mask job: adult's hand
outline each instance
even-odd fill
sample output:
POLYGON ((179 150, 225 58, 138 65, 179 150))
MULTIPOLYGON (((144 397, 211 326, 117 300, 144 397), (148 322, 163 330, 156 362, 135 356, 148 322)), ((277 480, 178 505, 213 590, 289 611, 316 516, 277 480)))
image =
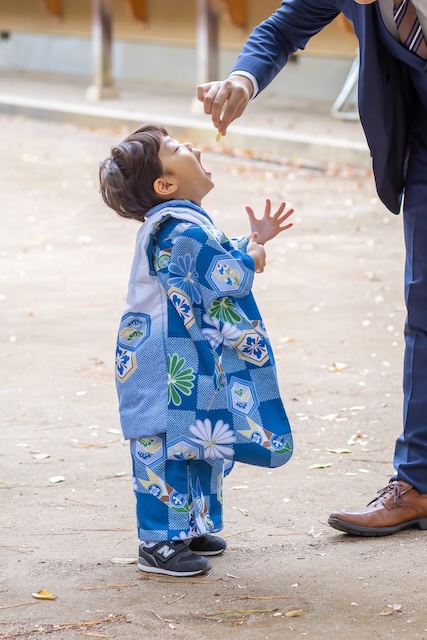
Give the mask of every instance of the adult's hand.
POLYGON ((249 78, 235 74, 223 81, 214 81, 197 86, 197 97, 204 105, 204 110, 206 114, 211 115, 214 127, 223 135, 226 135, 227 129, 231 122, 241 116, 249 102, 253 92, 253 85, 249 78))

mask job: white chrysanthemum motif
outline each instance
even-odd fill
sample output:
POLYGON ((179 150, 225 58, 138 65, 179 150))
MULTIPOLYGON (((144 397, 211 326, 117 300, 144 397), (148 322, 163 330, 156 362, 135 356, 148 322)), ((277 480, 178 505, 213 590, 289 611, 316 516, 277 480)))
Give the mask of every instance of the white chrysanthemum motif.
POLYGON ((177 541, 187 541, 189 538, 190 537, 188 532, 184 531, 180 531, 179 535, 178 536, 174 536, 173 535, 172 540, 177 541))
POLYGON ((225 346, 232 347, 235 341, 240 337, 241 333, 237 328, 228 322, 219 323, 221 322, 215 318, 211 318, 206 314, 204 314, 203 319, 205 323, 211 325, 212 328, 203 328, 202 333, 208 341, 212 349, 217 348, 220 344, 224 344, 225 346))
POLYGON ((190 430, 194 437, 192 440, 198 444, 204 447, 205 458, 213 459, 218 458, 232 458, 234 454, 234 449, 226 445, 235 443, 235 434, 228 424, 221 420, 217 421, 213 428, 210 418, 203 421, 197 419, 195 424, 190 426, 190 430))

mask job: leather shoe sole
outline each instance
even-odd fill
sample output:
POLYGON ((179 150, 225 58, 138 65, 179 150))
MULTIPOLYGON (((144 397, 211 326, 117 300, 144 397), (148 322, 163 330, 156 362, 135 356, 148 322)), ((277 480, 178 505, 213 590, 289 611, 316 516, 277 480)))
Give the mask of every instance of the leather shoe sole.
POLYGON ((335 518, 329 518, 328 523, 330 526, 338 530, 354 535, 375 537, 376 536, 382 536, 391 535, 403 530, 410 528, 417 527, 422 530, 427 530, 427 518, 422 518, 404 522, 388 527, 366 527, 354 524, 335 518))

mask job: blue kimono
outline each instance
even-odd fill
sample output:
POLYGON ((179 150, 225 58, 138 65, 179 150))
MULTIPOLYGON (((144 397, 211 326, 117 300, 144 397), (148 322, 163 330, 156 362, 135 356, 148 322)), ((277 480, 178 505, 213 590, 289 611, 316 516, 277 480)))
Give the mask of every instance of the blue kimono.
POLYGON ((245 251, 247 239, 228 240, 202 208, 188 201, 171 201, 152 208, 138 234, 126 304, 118 334, 116 361, 116 375, 120 414, 124 437, 131 441, 139 536, 142 540, 159 541, 198 536, 222 529, 222 481, 225 471, 235 460, 260 466, 275 467, 284 464, 292 455, 292 436, 279 391, 272 349, 251 291, 254 275, 254 260, 245 251))

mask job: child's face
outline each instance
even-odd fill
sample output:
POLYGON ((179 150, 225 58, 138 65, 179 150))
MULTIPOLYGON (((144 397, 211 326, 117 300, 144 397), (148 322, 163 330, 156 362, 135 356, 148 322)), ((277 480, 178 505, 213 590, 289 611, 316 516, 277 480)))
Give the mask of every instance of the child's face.
POLYGON ((214 185, 211 174, 203 168, 200 161, 201 153, 198 149, 194 149, 190 143, 180 143, 169 136, 163 138, 160 148, 159 154, 159 158, 163 166, 164 174, 163 178, 167 181, 168 184, 173 184, 173 191, 170 192, 174 199, 188 199, 200 205, 203 198, 206 194, 210 192, 214 185))

